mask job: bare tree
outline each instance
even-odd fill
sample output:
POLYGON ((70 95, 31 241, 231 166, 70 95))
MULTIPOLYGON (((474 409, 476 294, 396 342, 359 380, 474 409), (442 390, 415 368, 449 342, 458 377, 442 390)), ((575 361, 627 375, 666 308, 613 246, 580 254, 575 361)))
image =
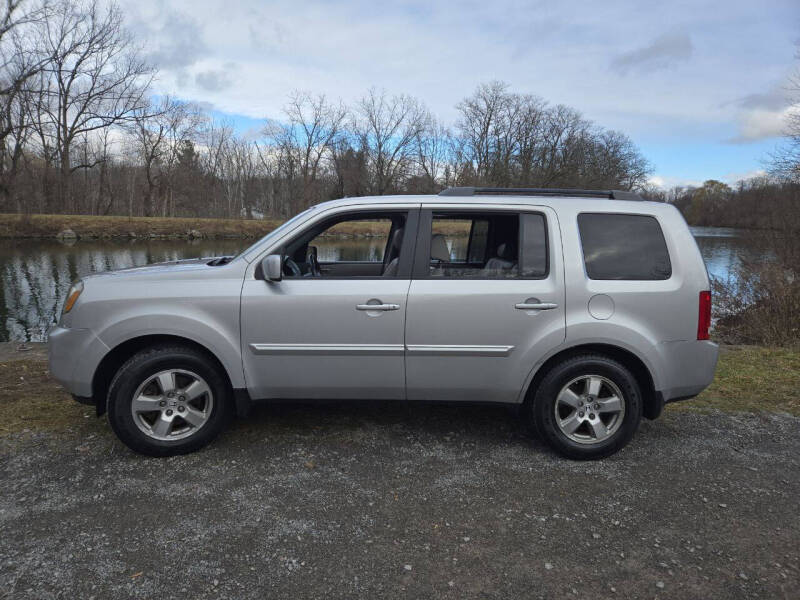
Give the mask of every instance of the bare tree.
POLYGON ((429 117, 427 111, 416 99, 405 95, 389 96, 385 90, 379 91, 373 88, 357 104, 353 127, 361 148, 369 159, 373 178, 371 188, 374 193, 381 195, 397 188, 400 179, 407 174, 416 153, 414 145, 422 133, 429 117))
POLYGON ((428 116, 424 126, 418 135, 415 145, 417 152, 417 166, 419 170, 418 178, 422 182, 414 191, 420 193, 435 193, 449 184, 452 177, 452 171, 449 167, 449 163, 451 144, 451 136, 449 130, 432 116, 428 116))
POLYGON ((47 16, 47 5, 21 0, 5 0, 0 6, 0 205, 8 205, 13 183, 19 171, 24 147, 27 141, 29 120, 21 99, 27 82, 41 70, 48 58, 35 46, 28 42, 33 28, 40 24, 47 16))
POLYGON ((282 124, 271 120, 264 131, 281 154, 280 163, 286 174, 293 182, 292 196, 295 212, 320 199, 318 180, 323 163, 340 133, 347 114, 346 110, 340 102, 330 102, 324 95, 314 96, 307 92, 297 91, 291 93, 283 111, 286 120, 282 124))
POLYGON ((51 137, 60 169, 60 198, 62 206, 72 209, 71 176, 76 170, 91 168, 93 163, 73 163, 72 148, 78 136, 132 120, 137 110, 145 107, 145 93, 153 71, 142 59, 130 35, 124 30, 122 14, 116 4, 102 5, 98 0, 76 3, 66 0, 62 0, 53 9, 36 42, 50 58, 41 81, 44 92, 36 109, 44 118, 40 124, 40 137, 51 137))
POLYGON ((331 164, 334 180, 333 197, 355 197, 369 194, 369 167, 367 157, 363 149, 355 147, 352 137, 342 135, 331 148, 331 164))
POLYGON ((153 216, 159 208, 162 215, 166 215, 169 209, 172 185, 171 178, 181 143, 195 138, 204 120, 200 112, 194 107, 184 102, 178 101, 168 96, 164 96, 160 100, 147 103, 133 112, 132 121, 128 127, 134 139, 134 147, 143 167, 145 179, 145 190, 143 202, 143 212, 145 216, 153 216))
POLYGON ((536 169, 543 142, 543 130, 547 117, 547 105, 545 101, 537 96, 525 94, 517 97, 519 108, 515 112, 517 117, 514 124, 517 154, 515 158, 516 167, 514 177, 515 185, 539 185, 538 176, 536 169))
MULTIPOLYGON (((800 183, 800 67, 790 79, 788 91, 791 99, 787 114, 785 126, 785 134, 786 138, 783 143, 771 157, 770 171, 777 177, 790 182, 800 183)), ((796 56, 800 60, 800 42, 798 42, 798 50, 796 56)))
POLYGON ((578 187, 576 168, 580 163, 583 146, 589 135, 591 125, 588 121, 584 120, 578 111, 562 105, 558 105, 547 111, 542 130, 542 152, 539 164, 539 174, 537 178, 544 187, 578 187))
POLYGON ((501 184, 492 176, 497 173, 496 162, 501 154, 508 155, 511 149, 502 146, 510 143, 509 136, 512 130, 511 115, 514 109, 511 95, 507 93, 508 85, 497 80, 489 83, 479 85, 473 95, 461 101, 457 106, 461 116, 456 125, 463 142, 463 157, 473 174, 473 183, 481 184, 491 182, 501 184))

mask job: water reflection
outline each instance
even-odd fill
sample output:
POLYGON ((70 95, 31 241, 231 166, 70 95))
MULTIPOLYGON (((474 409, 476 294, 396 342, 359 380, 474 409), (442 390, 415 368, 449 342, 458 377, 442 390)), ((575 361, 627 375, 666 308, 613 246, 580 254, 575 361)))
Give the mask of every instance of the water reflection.
POLYGON ((322 262, 351 261, 360 261, 381 262, 386 244, 386 238, 365 238, 363 239, 335 239, 323 240, 317 239, 312 243, 318 248, 318 260, 322 262))
POLYGON ((54 241, 25 241, 0 243, 0 272, 2 279, 0 290, 0 340, 45 341, 47 330, 56 320, 65 296, 72 282, 86 274, 185 258, 230 254, 235 253, 247 245, 246 240, 229 240, 209 241, 202 240, 191 242, 182 241, 90 242, 67 245, 54 241))
POLYGON ((710 277, 725 280, 734 275, 743 258, 753 258, 764 255, 764 251, 754 247, 753 242, 742 235, 741 231, 730 228, 706 227, 690 227, 697 242, 710 277))
MULTIPOLYGON (((56 320, 67 291, 74 280, 91 273, 178 259, 235 254, 251 244, 246 240, 201 240, 190 242, 179 240, 155 241, 113 242, 107 241, 79 242, 70 246, 54 241, 0 241, 0 274, 2 278, 0 289, 0 341, 45 341, 47 330, 56 320)), ((734 230, 715 228, 692 228, 711 275, 724 278, 736 267, 743 256, 758 256, 758 251, 734 230)), ((349 261, 362 260, 381 261, 386 239, 380 238, 315 240, 320 261, 344 260, 349 261)), ((462 241, 454 238, 449 240, 451 254, 456 255, 463 252, 462 241)))

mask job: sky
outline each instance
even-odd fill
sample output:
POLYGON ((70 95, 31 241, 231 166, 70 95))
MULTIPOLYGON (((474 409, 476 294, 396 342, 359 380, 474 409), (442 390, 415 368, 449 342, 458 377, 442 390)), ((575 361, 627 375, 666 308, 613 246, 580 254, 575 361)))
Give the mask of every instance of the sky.
POLYGON ((536 94, 552 104, 567 104, 602 126, 628 134, 654 166, 652 182, 664 186, 695 184, 711 178, 732 182, 759 173, 778 143, 791 96, 790 77, 800 72, 800 0, 618 1, 486 1, 473 0, 377 2, 372 0, 315 1, 271 0, 141 0, 122 2, 127 23, 149 60, 160 68, 154 91, 201 103, 243 131, 260 127, 266 118, 278 119, 290 91, 304 90, 352 103, 371 87, 415 96, 448 125, 457 119, 456 103, 473 92, 478 83, 500 80, 509 84, 511 91, 536 94))

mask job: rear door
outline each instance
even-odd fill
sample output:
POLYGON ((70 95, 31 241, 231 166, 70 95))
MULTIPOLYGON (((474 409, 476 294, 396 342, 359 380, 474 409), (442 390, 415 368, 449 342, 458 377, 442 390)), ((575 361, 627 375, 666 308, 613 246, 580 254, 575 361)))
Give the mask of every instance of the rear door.
POLYGON ((408 398, 500 402, 516 402, 535 363, 565 339, 565 296, 560 234, 555 212, 547 207, 518 207, 477 206, 468 210, 442 205, 422 210, 406 318, 406 381, 408 398))

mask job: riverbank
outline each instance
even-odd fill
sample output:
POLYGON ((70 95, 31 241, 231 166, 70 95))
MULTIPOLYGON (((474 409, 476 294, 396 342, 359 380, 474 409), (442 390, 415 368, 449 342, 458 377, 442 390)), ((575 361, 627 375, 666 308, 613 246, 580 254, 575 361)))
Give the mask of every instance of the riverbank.
POLYGON ((36 215, 0 214, 0 238, 25 239, 77 239, 84 240, 126 238, 133 239, 236 239, 259 238, 277 227, 282 221, 273 219, 249 220, 194 218, 133 217, 76 215, 36 215))

